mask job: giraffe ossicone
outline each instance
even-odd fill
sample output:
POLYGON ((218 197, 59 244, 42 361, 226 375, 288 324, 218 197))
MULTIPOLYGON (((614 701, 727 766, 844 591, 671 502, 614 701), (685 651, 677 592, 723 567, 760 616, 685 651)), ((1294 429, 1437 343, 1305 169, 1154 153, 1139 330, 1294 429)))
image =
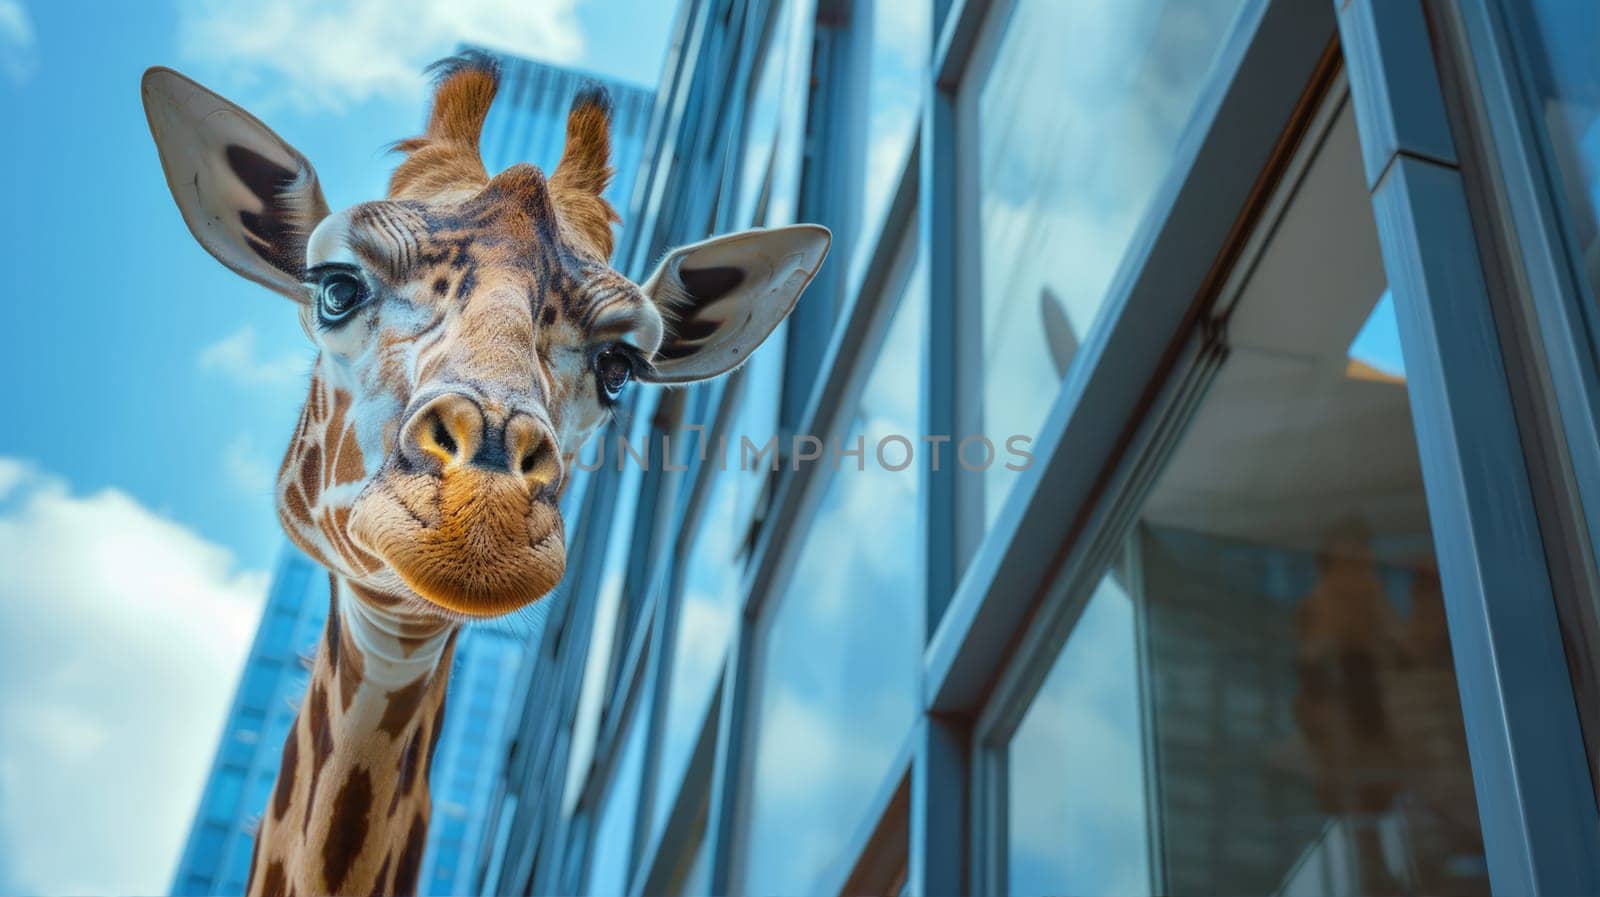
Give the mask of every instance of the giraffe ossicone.
POLYGON ((306 401, 276 480, 277 513, 292 542, 330 569, 333 608, 260 830, 249 880, 250 894, 414 893, 429 813, 428 768, 439 734, 454 638, 463 622, 509 613, 547 595, 564 574, 566 547, 558 501, 580 444, 600 427, 632 380, 680 384, 722 375, 743 362, 787 315, 827 254, 830 233, 812 224, 756 230, 711 239, 672 251, 642 286, 610 268, 616 212, 601 195, 611 180, 609 102, 601 89, 582 91, 572 103, 561 161, 549 176, 524 163, 490 176, 477 144, 499 80, 492 57, 471 52, 436 64, 433 100, 425 133, 395 145, 403 155, 384 198, 330 213, 312 164, 253 115, 175 71, 153 67, 142 80, 145 109, 172 195, 197 242, 231 270, 290 298, 318 351, 306 401))

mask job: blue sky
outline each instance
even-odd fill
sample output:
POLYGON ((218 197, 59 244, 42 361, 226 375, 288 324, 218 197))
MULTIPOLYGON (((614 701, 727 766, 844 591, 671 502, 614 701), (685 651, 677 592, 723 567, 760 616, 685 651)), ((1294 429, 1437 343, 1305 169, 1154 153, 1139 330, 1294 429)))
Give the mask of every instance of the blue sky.
POLYGON ((468 40, 650 86, 657 80, 675 5, 657 0, 362 0, 222 3, 203 0, 130 4, 0 0, 0 102, 9 134, 0 144, 0 239, 7 249, 0 323, 0 373, 8 384, 8 423, 0 431, 0 635, 0 893, 164 892, 280 539, 270 496, 271 481, 295 419, 312 356, 289 302, 228 272, 193 242, 169 196, 139 102, 138 77, 151 64, 173 65, 249 108, 313 160, 333 208, 379 196, 393 162, 381 147, 420 128, 426 107, 420 67, 468 40))

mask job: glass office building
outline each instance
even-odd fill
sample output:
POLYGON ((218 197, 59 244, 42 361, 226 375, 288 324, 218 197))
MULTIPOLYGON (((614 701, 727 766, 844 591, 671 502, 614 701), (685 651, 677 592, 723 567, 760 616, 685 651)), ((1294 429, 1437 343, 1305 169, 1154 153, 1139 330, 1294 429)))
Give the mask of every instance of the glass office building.
MULTIPOLYGON (((329 610, 328 573, 290 545, 286 546, 272 581, 262 621, 252 645, 173 885, 174 895, 243 894, 257 823, 272 791, 286 738, 307 686, 309 659, 313 657, 329 610)), ((527 624, 512 623, 468 628, 458 641, 451 673, 448 714, 432 766, 433 811, 420 879, 423 894, 452 895, 470 893, 481 876, 488 816, 501 778, 526 652, 527 624)), ((497 170, 525 160, 551 170, 560 156, 571 99, 585 85, 603 83, 611 95, 614 115, 613 154, 620 170, 637 170, 654 95, 645 89, 498 53, 503 81, 481 138, 486 164, 497 170)), ((619 205, 632 183, 619 176, 606 195, 619 205)))
POLYGON ((293 546, 285 545, 272 579, 261 622, 249 652, 223 730, 215 759, 173 882, 173 895, 244 894, 254 844, 256 823, 267 804, 281 760, 283 743, 292 725, 309 678, 309 659, 314 656, 329 610, 328 573, 293 546))
POLYGON ((686 390, 637 390, 607 436, 656 448, 656 465, 602 463, 578 477, 567 580, 520 681, 515 736, 484 827, 478 893, 1281 893, 1286 894, 1600 892, 1600 672, 1600 6, 1568 0, 784 0, 687 0, 680 9, 615 265, 641 281, 666 248, 734 228, 814 220, 834 230, 832 255, 788 322, 734 376, 686 390), (715 434, 777 448, 774 465, 719 457, 715 434))

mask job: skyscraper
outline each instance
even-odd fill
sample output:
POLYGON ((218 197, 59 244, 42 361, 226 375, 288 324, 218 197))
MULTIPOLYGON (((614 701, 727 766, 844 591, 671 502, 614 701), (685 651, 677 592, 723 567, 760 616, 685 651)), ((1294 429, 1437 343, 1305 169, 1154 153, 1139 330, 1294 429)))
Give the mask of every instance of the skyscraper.
POLYGON ((297 549, 286 544, 274 574, 264 612, 225 723, 215 759, 174 878, 174 895, 243 894, 250 864, 256 822, 266 804, 275 779, 282 748, 309 676, 304 659, 312 655, 329 609, 327 573, 297 549))
MULTIPOLYGON (((296 549, 286 545, 271 584, 267 604, 242 675, 172 888, 175 895, 244 893, 256 826, 274 784, 283 745, 308 681, 305 659, 313 655, 329 611, 328 574, 296 549)), ((528 636, 538 637, 538 626, 533 633, 513 633, 512 628, 469 628, 459 638, 450 681, 449 708, 431 776, 434 812, 421 873, 422 894, 458 894, 474 891, 487 815, 495 804, 509 736, 507 725, 528 636)), ((491 173, 523 161, 551 171, 559 160, 570 100, 583 87, 599 83, 608 90, 613 104, 612 160, 619 174, 605 195, 616 207, 625 207, 639 163, 654 94, 649 90, 497 53, 502 65, 502 83, 481 139, 483 159, 491 173)))
POLYGON ((601 85, 607 90, 612 104, 612 164, 618 174, 603 196, 625 213, 639 167, 655 93, 649 89, 517 57, 495 53, 501 65, 500 86, 479 142, 486 169, 493 173, 520 162, 533 163, 548 173, 556 167, 564 141, 566 117, 573 97, 586 86, 601 85))

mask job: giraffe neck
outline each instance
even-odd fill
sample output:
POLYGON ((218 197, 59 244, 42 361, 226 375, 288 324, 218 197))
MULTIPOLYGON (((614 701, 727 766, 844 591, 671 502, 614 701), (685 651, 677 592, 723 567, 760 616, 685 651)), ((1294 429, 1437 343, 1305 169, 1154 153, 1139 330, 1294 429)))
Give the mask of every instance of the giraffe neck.
POLYGON ((356 597, 350 584, 331 577, 331 608, 302 706, 286 740, 278 778, 258 832, 248 889, 250 895, 415 894, 430 810, 428 775, 443 721, 445 693, 458 626, 396 616, 356 597))

